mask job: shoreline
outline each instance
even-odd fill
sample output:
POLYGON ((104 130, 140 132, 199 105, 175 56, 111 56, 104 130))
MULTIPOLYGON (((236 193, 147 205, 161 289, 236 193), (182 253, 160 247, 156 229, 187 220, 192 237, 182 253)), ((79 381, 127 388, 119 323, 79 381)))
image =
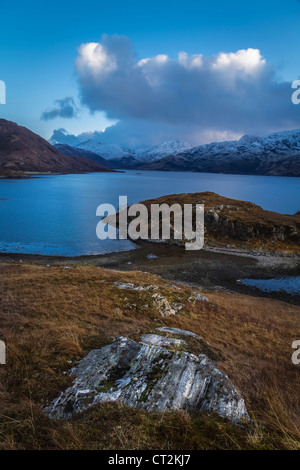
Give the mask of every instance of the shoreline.
POLYGON ((0 263, 25 263, 47 266, 61 266, 65 268, 70 268, 82 265, 89 265, 122 271, 138 271, 156 274, 168 281, 181 283, 206 290, 224 290, 246 295, 271 298, 275 300, 280 300, 300 306, 300 295, 293 295, 280 292, 263 292, 256 288, 244 286, 236 281, 245 278, 256 278, 269 279, 278 277, 299 275, 300 265, 300 257, 296 255, 262 252, 250 252, 228 248, 210 247, 197 251, 189 252, 178 246, 155 243, 139 242, 136 249, 125 251, 93 255, 67 256, 11 253, 0 253, 0 263))

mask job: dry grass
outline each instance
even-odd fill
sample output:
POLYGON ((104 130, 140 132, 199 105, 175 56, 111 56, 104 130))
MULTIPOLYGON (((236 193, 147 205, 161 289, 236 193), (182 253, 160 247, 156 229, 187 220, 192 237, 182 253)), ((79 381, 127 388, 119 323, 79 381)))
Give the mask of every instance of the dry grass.
MULTIPOLYGON (((185 314, 162 319, 154 308, 142 309, 151 293, 119 290, 114 286, 113 281, 132 282, 141 285, 156 284, 170 300, 187 299, 191 289, 183 286, 181 291, 171 290, 165 281, 155 276, 138 272, 117 272, 89 266, 80 266, 67 270, 57 267, 45 267, 21 264, 0 265, 0 337, 5 340, 8 350, 7 366, 0 366, 0 447, 4 449, 163 449, 300 448, 300 403, 298 397, 300 382, 299 366, 294 366, 291 361, 291 344, 300 328, 300 308, 282 302, 222 292, 213 292, 208 295, 212 303, 186 304, 185 314), (109 343, 113 337, 121 335, 134 339, 160 325, 170 326, 192 330, 210 343, 208 351, 217 361, 218 366, 227 373, 242 394, 256 424, 245 428, 236 427, 219 418, 198 413, 170 412, 163 414, 147 413, 124 406, 109 404, 96 407, 70 421, 53 422, 44 415, 43 408, 71 383, 66 371, 92 348, 97 348, 109 343)), ((196 352, 203 347, 191 339, 190 347, 196 352)))

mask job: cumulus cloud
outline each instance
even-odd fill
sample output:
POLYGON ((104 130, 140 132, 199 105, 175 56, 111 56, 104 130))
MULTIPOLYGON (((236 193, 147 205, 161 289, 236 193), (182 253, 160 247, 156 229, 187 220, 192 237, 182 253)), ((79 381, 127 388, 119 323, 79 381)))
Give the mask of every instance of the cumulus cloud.
POLYGON ((41 119, 46 121, 54 119, 58 117, 64 118, 68 118, 68 119, 76 117, 78 113, 78 110, 72 97, 65 97, 67 98, 55 100, 53 107, 46 110, 41 114, 41 119))
POLYGON ((129 38, 115 35, 111 36, 103 35, 99 43, 84 43, 79 48, 75 66, 79 84, 81 100, 92 112, 100 110, 106 112, 108 118, 121 120, 122 125, 118 124, 111 129, 117 135, 118 128, 122 131, 126 128, 128 133, 134 134, 134 128, 141 128, 146 137, 154 132, 178 138, 182 137, 193 143, 202 143, 214 136, 216 140, 220 140, 225 136, 237 137, 245 133, 263 134, 274 131, 299 127, 300 121, 299 109, 291 103, 291 84, 278 79, 273 67, 267 61, 259 50, 250 48, 231 52, 221 52, 211 57, 205 57, 202 53, 191 55, 181 51, 175 59, 164 54, 139 59, 129 38))

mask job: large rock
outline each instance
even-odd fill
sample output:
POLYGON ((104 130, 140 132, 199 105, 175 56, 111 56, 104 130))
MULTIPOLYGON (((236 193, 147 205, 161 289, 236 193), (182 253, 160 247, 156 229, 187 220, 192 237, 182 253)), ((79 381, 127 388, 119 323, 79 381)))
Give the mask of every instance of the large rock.
POLYGON ((152 345, 159 344, 156 337, 151 345, 151 337, 157 335, 147 335, 147 344, 140 342, 136 342, 124 337, 119 337, 111 344, 99 349, 91 351, 70 373, 74 378, 74 384, 60 395, 51 406, 46 409, 47 414, 54 418, 69 418, 75 413, 82 411, 99 402, 117 401, 149 411, 162 411, 174 409, 198 409, 208 412, 214 412, 235 422, 249 418, 244 401, 238 393, 226 374, 217 369, 213 361, 203 354, 196 355, 180 350, 170 350, 165 347, 152 345))

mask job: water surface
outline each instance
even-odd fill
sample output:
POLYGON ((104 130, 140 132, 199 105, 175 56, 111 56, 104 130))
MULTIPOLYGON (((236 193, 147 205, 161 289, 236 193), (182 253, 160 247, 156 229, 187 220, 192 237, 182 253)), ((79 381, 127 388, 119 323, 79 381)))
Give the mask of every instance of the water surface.
POLYGON ((289 294, 296 295, 300 295, 300 276, 288 276, 284 277, 269 279, 248 279, 246 278, 239 281, 238 282, 244 285, 252 287, 256 287, 262 291, 270 293, 271 292, 283 292, 289 294))
POLYGON ((129 241, 108 240, 100 241, 96 236, 96 226, 100 219, 96 217, 96 209, 99 204, 109 203, 118 208, 118 195, 127 195, 129 204, 151 198, 174 193, 212 191, 224 196, 255 202, 265 209, 292 214, 300 209, 300 199, 299 178, 229 175, 202 173, 142 171, 129 170, 122 173, 95 173, 80 175, 64 175, 35 177, 27 180, 0 180, 0 252, 31 253, 53 255, 74 256, 103 253, 131 249, 136 246, 129 241))

